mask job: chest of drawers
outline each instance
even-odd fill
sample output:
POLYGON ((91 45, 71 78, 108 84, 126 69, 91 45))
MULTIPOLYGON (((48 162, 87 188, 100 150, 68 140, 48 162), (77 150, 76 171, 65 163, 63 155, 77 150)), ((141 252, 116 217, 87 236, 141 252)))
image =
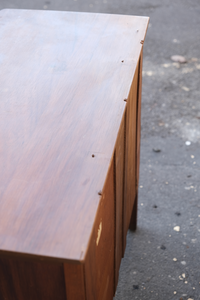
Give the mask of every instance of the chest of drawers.
POLYGON ((1 185, 0 208, 0 299, 14 300, 112 300, 117 285, 120 262, 125 249, 127 231, 129 227, 136 229, 137 195, 139 167, 141 87, 142 49, 148 23, 147 17, 67 12, 23 10, 1 10, 0 15, 0 178, 1 185))

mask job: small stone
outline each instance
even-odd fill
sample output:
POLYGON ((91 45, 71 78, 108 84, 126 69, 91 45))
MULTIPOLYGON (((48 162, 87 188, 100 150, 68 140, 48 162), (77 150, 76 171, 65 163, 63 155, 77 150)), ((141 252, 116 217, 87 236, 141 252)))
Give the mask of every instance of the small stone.
POLYGON ((194 155, 191 155, 191 158, 194 159, 194 155))
POLYGON ((182 88, 183 90, 188 92, 189 91, 191 90, 187 87, 186 86, 182 86, 182 88))
POLYGON ((171 42, 176 43, 180 43, 180 41, 176 39, 172 39, 174 40, 171 42))
POLYGON ((143 188, 142 184, 140 187, 141 188, 143 188))
POLYGON ((183 272, 182 277, 185 278, 185 273, 184 274, 183 272))
POLYGON ((180 68, 180 63, 175 62, 171 64, 173 65, 173 66, 177 68, 180 68))
POLYGON ((177 259, 178 258, 173 258, 173 262, 174 260, 176 263, 177 259))
POLYGON ((188 61, 185 59, 186 58, 180 55, 173 55, 172 57, 171 55, 171 60, 175 62, 181 63, 185 63, 188 61))
POLYGON ((183 265, 186 265, 186 262, 185 261, 181 261, 182 266, 183 265))
POLYGON ((176 290, 175 292, 174 290, 174 294, 177 294, 176 290))
POLYGON ((139 285, 133 285, 133 289, 138 290, 139 289, 139 285))
POLYGON ((186 141, 185 143, 187 146, 191 145, 191 142, 190 141, 186 141))
POLYGON ((160 249, 165 250, 166 250, 166 247, 163 245, 161 245, 160 249))
POLYGON ((183 279, 180 275, 179 278, 180 280, 184 280, 183 279))
POLYGON ((153 148, 153 151, 157 153, 161 152, 161 149, 155 148, 153 148))
POLYGON ((164 65, 163 63, 163 67, 167 68, 171 66, 171 64, 169 64, 165 63, 164 65))
POLYGON ((192 298, 188 298, 188 300, 194 300, 192 298))
POLYGON ((182 214, 180 212, 176 212, 175 215, 180 216, 182 214))
POLYGON ((185 187, 185 190, 190 190, 190 187, 185 187))
POLYGON ((185 281, 185 285, 186 284, 189 282, 185 281))
POLYGON ((168 182, 165 183, 168 184, 168 182))
POLYGON ((175 226, 174 229, 175 231, 179 232, 180 230, 180 226, 175 226))

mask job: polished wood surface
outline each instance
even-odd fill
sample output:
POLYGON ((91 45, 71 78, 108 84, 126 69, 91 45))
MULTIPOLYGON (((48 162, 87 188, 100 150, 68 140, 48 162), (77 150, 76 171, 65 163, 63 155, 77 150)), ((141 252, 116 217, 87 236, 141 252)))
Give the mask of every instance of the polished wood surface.
POLYGON ((0 130, 0 180, 1 184, 0 195, 0 299, 39 300, 111 300, 116 290, 121 259, 125 250, 127 229, 136 229, 139 167, 142 52, 143 45, 148 23, 148 17, 65 12, 20 10, 2 10, 0 14, 0 130))
POLYGON ((146 17, 60 12, 17 10, 2 10, 0 14, 1 25, 0 30, 0 65, 0 138, 1 142, 0 155, 1 204, 0 215, 0 248, 2 252, 15 252, 67 260, 83 261, 87 252, 88 244, 95 221, 96 214, 100 201, 99 190, 102 190, 112 157, 120 125, 126 105, 124 99, 128 98, 133 76, 142 47, 148 21, 146 17))
POLYGON ((70 264, 65 263, 64 266, 65 281, 66 293, 67 300, 85 300, 89 298, 86 298, 85 281, 84 267, 83 264, 70 264))
POLYGON ((62 263, 39 262, 16 258, 0 257, 0 299, 3 300, 57 300, 69 300, 66 297, 65 284, 65 280, 62 263))

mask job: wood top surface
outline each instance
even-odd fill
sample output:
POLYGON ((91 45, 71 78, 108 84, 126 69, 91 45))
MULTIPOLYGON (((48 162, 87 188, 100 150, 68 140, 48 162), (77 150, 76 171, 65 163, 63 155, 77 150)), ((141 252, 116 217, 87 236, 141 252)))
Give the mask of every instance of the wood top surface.
POLYGON ((103 187, 112 157, 120 125, 126 104, 124 100, 128 95, 142 46, 141 42, 145 37, 148 21, 148 17, 48 11, 14 10, 1 10, 0 15, 0 254, 12 252, 20 254, 34 255, 56 259, 76 261, 83 261, 86 253, 100 199, 98 193, 103 187))

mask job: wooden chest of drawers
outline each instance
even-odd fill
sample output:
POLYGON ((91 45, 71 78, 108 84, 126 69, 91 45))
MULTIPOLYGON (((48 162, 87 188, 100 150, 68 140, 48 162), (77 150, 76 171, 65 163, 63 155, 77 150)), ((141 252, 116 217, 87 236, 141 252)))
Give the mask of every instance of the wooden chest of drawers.
POLYGON ((117 284, 120 264, 126 245, 126 236, 129 225, 134 230, 136 226, 138 181, 139 173, 140 127, 142 49, 148 23, 148 17, 65 12, 20 10, 2 10, 0 14, 0 177, 1 186, 0 207, 0 299, 16 300, 109 300, 113 298, 117 284))

